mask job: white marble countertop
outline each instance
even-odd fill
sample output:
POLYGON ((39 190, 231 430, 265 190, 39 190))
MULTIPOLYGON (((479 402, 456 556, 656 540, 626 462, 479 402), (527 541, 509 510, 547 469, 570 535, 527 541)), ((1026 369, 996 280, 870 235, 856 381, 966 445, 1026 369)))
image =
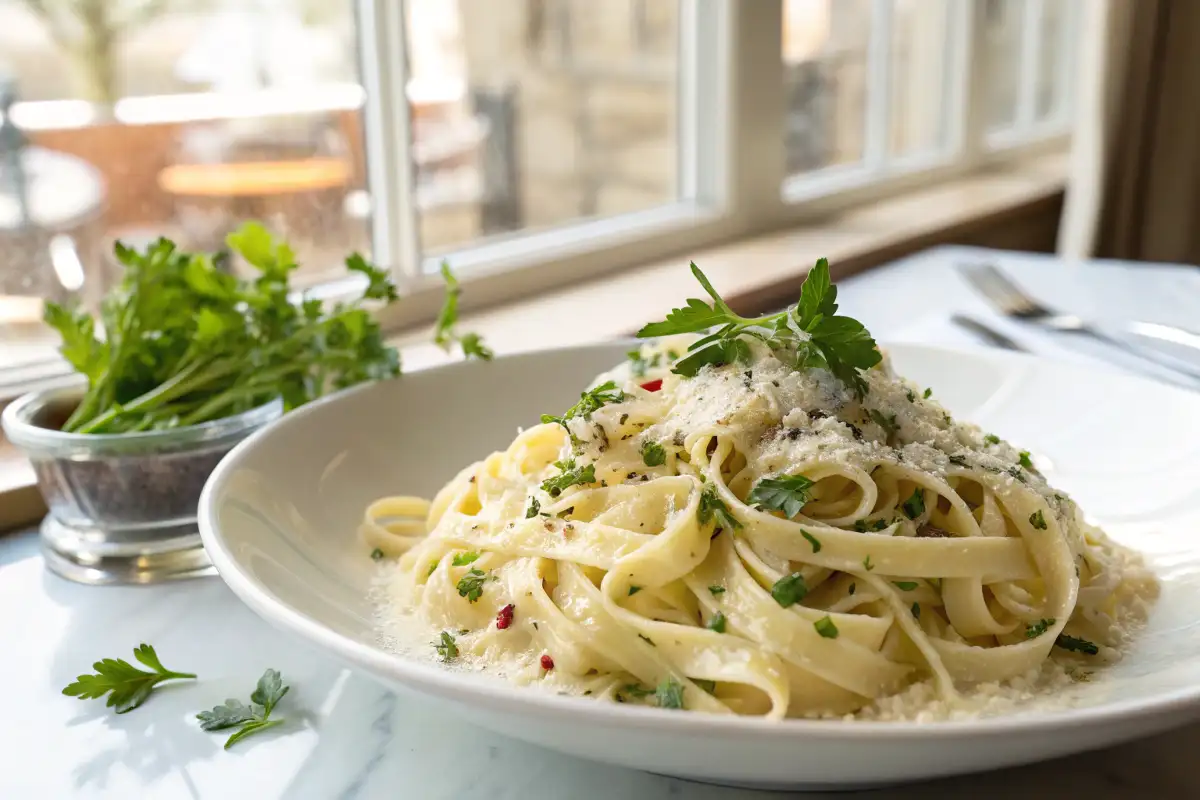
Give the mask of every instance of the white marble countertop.
MULTIPOLYGON (((785 796, 695 784, 564 756, 478 729, 425 697, 391 691, 277 631, 255 616, 215 577, 162 586, 93 588, 72 584, 44 572, 34 532, 0 536, 0 684, 5 691, 0 728, 0 798, 419 798, 699 798, 707 800, 785 796), (98 702, 63 697, 59 690, 101 657, 131 658, 132 648, 142 641, 152 643, 166 666, 199 674, 198 682, 161 687, 139 710, 118 717, 98 702), (193 715, 229 697, 246 697, 265 667, 278 668, 293 689, 277 711, 288 723, 224 752, 224 735, 201 732, 193 715)), ((1038 294, 1074 311, 1110 318, 1135 317, 1192 326, 1200 296, 1200 269, 1061 264, 1051 259, 946 247, 842 283, 840 295, 845 312, 866 320, 879 339, 978 345, 948 322, 949 312, 962 309, 1003 326, 952 272, 956 261, 993 255, 1038 294)), ((1105 751, 1000 772, 875 791, 865 796, 906 799, 1086 796, 1092 800, 1200 797, 1200 771, 1191 768, 1200 742, 1200 725, 1105 751)), ((1005 330, 1032 349, 1059 357, 1090 358, 1044 336, 1008 325, 1005 330)), ((1103 354, 1106 369, 1122 363, 1103 354)))

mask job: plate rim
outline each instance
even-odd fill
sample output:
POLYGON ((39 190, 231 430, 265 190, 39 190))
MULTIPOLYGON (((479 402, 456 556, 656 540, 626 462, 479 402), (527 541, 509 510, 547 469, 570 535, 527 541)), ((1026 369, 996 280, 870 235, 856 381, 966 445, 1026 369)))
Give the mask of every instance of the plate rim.
MULTIPOLYGON (((1145 699, 1123 700, 1082 708, 980 717, 966 720, 894 721, 786 718, 775 721, 756 716, 693 713, 683 714, 642 706, 600 703, 582 697, 557 695, 535 689, 463 677, 463 672, 405 657, 345 636, 284 602, 243 569, 221 536, 215 521, 217 497, 248 452, 266 437, 278 435, 320 410, 375 387, 365 383, 314 401, 273 421, 234 447, 220 462, 206 482, 199 501, 198 522, 201 540, 220 577, 243 603, 270 624, 310 642, 377 678, 383 674, 410 690, 460 703, 467 699, 484 702, 489 709, 523 715, 534 712, 566 719, 587 712, 592 722, 615 727, 637 726, 646 732, 670 735, 817 738, 836 741, 931 742, 960 737, 1001 738, 1016 734, 1053 733, 1109 722, 1173 716, 1192 710, 1200 717, 1200 683, 1145 699)), ((1190 397, 1200 405, 1200 395, 1182 388, 1126 373, 1033 354, 895 341, 882 346, 890 355, 906 351, 1054 368, 1091 375, 1106 380, 1135 383, 1190 397)), ((507 361, 542 358, 572 352, 614 351, 637 339, 621 339, 599 343, 558 347, 497 356, 491 364, 499 366, 507 361)), ((414 369, 405 375, 476 368, 482 365, 459 361, 414 369)))

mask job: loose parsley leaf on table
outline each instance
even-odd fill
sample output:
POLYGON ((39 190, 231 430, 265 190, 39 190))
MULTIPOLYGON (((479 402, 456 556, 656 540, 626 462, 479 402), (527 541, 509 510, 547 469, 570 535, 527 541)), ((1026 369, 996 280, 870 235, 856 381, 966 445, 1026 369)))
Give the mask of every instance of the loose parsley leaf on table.
POLYGON ((108 694, 107 707, 115 707, 116 713, 122 714, 135 709, 144 703, 159 682, 177 679, 196 679, 196 674, 175 672, 164 668, 152 646, 142 643, 134 651, 134 657, 140 663, 154 671, 150 672, 139 669, 122 659, 104 659, 93 664, 96 673, 80 675, 62 690, 62 694, 80 699, 96 699, 108 694))
POLYGON ((748 360, 749 348, 743 336, 758 339, 768 346, 777 358, 794 368, 826 368, 862 398, 868 389, 859 372, 874 366, 882 359, 875 342, 863 325, 851 317, 837 316, 836 287, 831 284, 827 259, 820 259, 803 282, 798 303, 776 314, 747 318, 736 314, 718 294, 702 271, 693 263, 690 270, 713 301, 711 306, 703 300, 690 298, 685 307, 673 309, 664 321, 647 324, 636 335, 641 338, 701 332, 717 326, 716 331, 692 344, 688 355, 675 364, 672 372, 692 377, 706 364, 722 365, 748 360))
POLYGON ((256 688, 250 698, 250 706, 231 698, 210 710, 201 712, 196 715, 204 731, 215 731, 238 727, 225 743, 224 749, 228 749, 237 742, 253 734, 284 723, 283 719, 269 719, 272 710, 288 691, 290 687, 282 684, 280 673, 273 669, 267 669, 259 680, 256 688))
POLYGON ((446 289, 442 307, 436 322, 434 342, 448 352, 455 341, 459 344, 465 357, 483 360, 491 360, 494 356, 493 351, 486 346, 479 335, 471 332, 459 334, 454 330, 458 319, 458 301, 462 290, 447 261, 443 261, 440 270, 446 289))
POLYGON ((89 381, 87 391, 62 430, 79 433, 120 433, 191 425, 241 413, 279 397, 287 411, 340 388, 400 374, 397 350, 385 345, 379 325, 365 307, 369 302, 395 302, 397 293, 387 274, 354 253, 344 261, 347 271, 365 276, 367 286, 356 300, 328 304, 312 297, 298 299, 288 280, 297 267, 294 254, 286 242, 278 241, 259 223, 248 222, 227 237, 228 247, 257 273, 251 278, 238 278, 227 269, 227 257, 184 252, 163 237, 139 252, 118 242, 113 250, 122 267, 122 280, 103 300, 98 317, 47 302, 44 320, 62 336, 62 356, 89 381))
POLYGON ((782 511, 789 520, 797 516, 809 499, 809 492, 815 482, 802 475, 782 475, 777 477, 760 480, 753 488, 747 497, 747 503, 761 506, 768 509, 782 511))

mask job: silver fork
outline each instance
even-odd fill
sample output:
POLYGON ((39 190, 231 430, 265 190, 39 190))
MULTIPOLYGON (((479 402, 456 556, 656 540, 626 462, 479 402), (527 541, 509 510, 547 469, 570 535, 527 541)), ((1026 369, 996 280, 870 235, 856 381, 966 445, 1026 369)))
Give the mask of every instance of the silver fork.
MULTIPOLYGON (((1200 370, 1168 355, 1137 345, 1078 316, 1050 308, 1031 297, 993 265, 987 264, 960 265, 960 273, 1004 315, 1059 332, 1080 335, 1098 341, 1196 380, 1200 380, 1200 370)), ((1144 322, 1130 322, 1125 330, 1147 336, 1188 346, 1200 353, 1200 336, 1173 326, 1144 322)))

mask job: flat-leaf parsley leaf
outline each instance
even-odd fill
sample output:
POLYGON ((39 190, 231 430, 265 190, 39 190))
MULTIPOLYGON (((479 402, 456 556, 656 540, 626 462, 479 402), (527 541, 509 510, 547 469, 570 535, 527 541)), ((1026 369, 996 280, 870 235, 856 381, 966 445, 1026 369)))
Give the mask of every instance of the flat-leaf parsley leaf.
POLYGON ((775 582, 771 589, 771 594, 780 606, 787 608, 802 600, 806 595, 808 591, 803 575, 797 572, 781 578, 775 582))
POLYGON ((208 711, 201 712, 196 715, 204 731, 222 730, 234 727, 238 728, 225 743, 224 749, 228 749, 237 742, 257 732, 282 724, 283 719, 269 719, 272 710, 289 690, 288 686, 282 684, 280 672, 268 668, 260 678, 256 688, 250 698, 251 702, 248 706, 232 698, 208 711))
POLYGON ((133 650, 135 659, 153 671, 149 672, 139 669, 122 659, 104 659, 93 664, 94 674, 80 675, 61 691, 65 696, 74 696, 82 700, 99 698, 108 693, 107 707, 115 707, 116 713, 122 714, 137 708, 147 699, 156 685, 167 680, 196 678, 196 674, 175 672, 164 668, 151 645, 143 643, 133 650))
POLYGON ((782 475, 775 478, 767 478, 759 481, 753 488, 747 497, 747 503, 761 506, 768 509, 782 511, 787 518, 791 519, 798 515, 809 499, 809 494, 814 482, 803 475, 782 475))
POLYGON ((700 332, 717 326, 715 332, 696 341, 689 348, 689 355, 674 364, 673 372, 692 377, 706 364, 721 365, 749 359, 749 349, 743 337, 757 339, 769 347, 777 358, 794 369, 826 368, 861 397, 868 389, 859 372, 874 366, 881 360, 875 341, 861 323, 851 317, 837 316, 836 287, 831 284, 827 259, 820 259, 805 278, 798 303, 776 314, 747 318, 736 314, 719 295, 704 274, 694 263, 690 265, 693 274, 712 300, 712 305, 696 298, 688 299, 686 307, 673 309, 664 321, 647 324, 636 335, 641 338, 700 332))

